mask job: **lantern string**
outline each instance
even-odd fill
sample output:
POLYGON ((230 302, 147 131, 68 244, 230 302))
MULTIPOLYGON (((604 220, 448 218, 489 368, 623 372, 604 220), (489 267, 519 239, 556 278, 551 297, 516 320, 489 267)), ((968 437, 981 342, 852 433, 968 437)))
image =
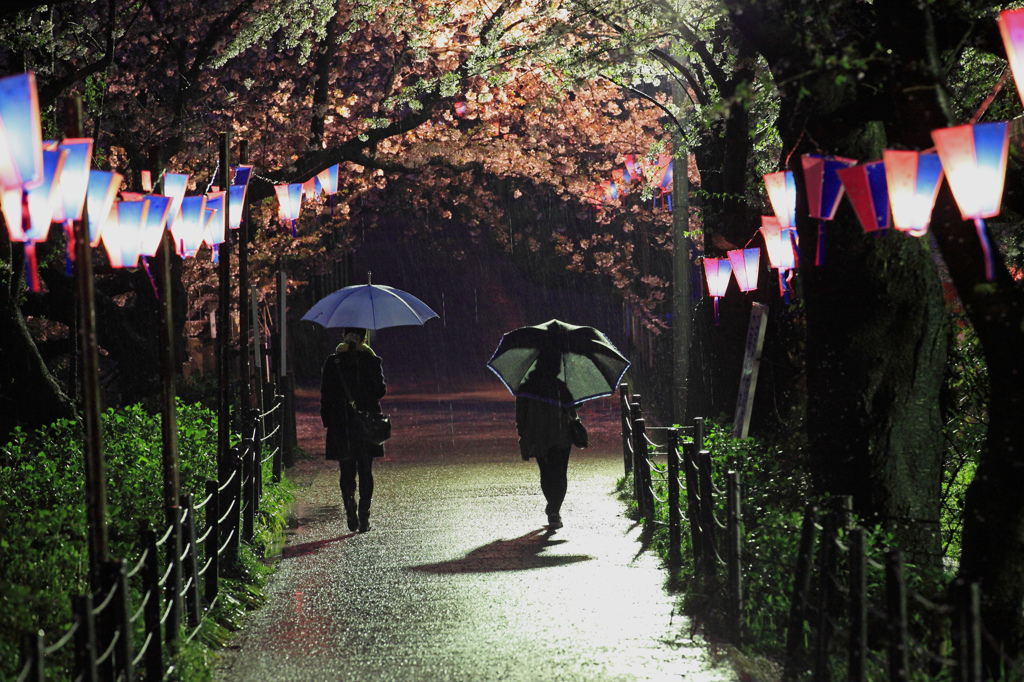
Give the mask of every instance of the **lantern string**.
POLYGON ((823 265, 823 261, 825 244, 825 219, 819 219, 818 232, 817 252, 816 253, 815 265, 819 266, 823 265))
POLYGON ((143 256, 139 259, 152 287, 155 298, 159 301, 160 297, 159 292, 147 260, 147 257, 143 256))

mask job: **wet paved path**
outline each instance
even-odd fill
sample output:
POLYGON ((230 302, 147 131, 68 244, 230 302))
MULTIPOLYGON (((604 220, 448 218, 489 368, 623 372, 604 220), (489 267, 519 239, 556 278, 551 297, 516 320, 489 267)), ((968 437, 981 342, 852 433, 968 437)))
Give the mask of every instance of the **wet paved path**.
POLYGON ((396 438, 389 444, 388 457, 375 463, 376 488, 369 533, 350 534, 345 524, 334 464, 318 460, 301 463, 290 472, 297 485, 296 523, 268 588, 268 604, 249 617, 218 677, 224 680, 453 680, 461 682, 501 680, 735 680, 725 667, 712 667, 699 641, 689 639, 685 620, 673 612, 672 599, 663 589, 664 573, 655 557, 638 553, 637 527, 622 515, 622 504, 610 493, 623 467, 609 413, 589 415, 594 447, 571 456, 569 491, 563 509, 564 529, 546 531, 536 463, 521 462, 509 431, 513 403, 495 394, 496 404, 480 408, 487 396, 451 396, 446 429, 438 426, 439 399, 391 398, 385 406, 396 421, 396 438))

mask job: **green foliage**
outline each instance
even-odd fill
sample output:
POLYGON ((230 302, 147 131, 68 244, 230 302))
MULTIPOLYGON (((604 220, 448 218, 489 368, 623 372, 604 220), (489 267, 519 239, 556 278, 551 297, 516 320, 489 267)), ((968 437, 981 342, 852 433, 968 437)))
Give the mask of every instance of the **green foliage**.
MULTIPOLYGON (((41 629, 48 633, 47 643, 71 626, 71 596, 88 591, 88 537, 82 429, 79 422, 63 420, 32 433, 16 430, 9 442, 0 449, 0 597, 0 678, 15 674, 21 633, 41 629)), ((139 405, 107 412, 103 416, 110 555, 133 564, 138 558, 137 544, 141 528, 164 528, 160 416, 147 414, 139 405)), ((178 402, 179 477, 182 494, 192 493, 201 500, 206 480, 216 479, 216 415, 207 409, 178 402)), ((258 548, 268 543, 283 525, 283 512, 290 498, 289 485, 265 485, 257 531, 258 548)), ((253 548, 241 546, 242 567, 236 580, 221 591, 247 593, 268 569, 260 569, 253 548)), ((206 657, 192 647, 183 648, 181 679, 203 679, 194 667, 206 657)), ((138 586, 133 579, 132 604, 140 604, 138 586)), ((264 465, 264 481, 270 481, 270 462, 264 465)), ((52 663, 58 667, 67 663, 57 655, 52 663)), ((234 600, 242 605, 253 600, 234 600)))

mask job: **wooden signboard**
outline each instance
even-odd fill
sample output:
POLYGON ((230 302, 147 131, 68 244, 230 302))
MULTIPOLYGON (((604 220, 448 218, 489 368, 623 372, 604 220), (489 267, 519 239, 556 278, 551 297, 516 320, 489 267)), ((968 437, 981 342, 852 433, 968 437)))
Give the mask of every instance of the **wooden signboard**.
POLYGON ((768 306, 760 303, 753 303, 750 320, 734 423, 733 436, 738 439, 743 439, 747 438, 752 409, 767 320, 768 306))

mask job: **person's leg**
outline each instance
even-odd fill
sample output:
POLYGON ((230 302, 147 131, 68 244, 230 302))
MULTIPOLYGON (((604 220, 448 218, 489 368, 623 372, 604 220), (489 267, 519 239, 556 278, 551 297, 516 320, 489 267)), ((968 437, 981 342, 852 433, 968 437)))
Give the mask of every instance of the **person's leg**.
POLYGON ((540 469, 541 487, 547 503, 545 511, 549 518, 549 525, 556 527, 561 527, 560 511, 567 489, 567 466, 569 454, 569 448, 551 448, 545 456, 536 458, 540 469))
POLYGON ((339 467, 340 477, 339 481, 342 494, 343 502, 346 513, 348 526, 350 531, 356 531, 358 527, 357 511, 355 498, 356 484, 357 464, 355 458, 350 458, 339 460, 339 467))
POLYGON ((358 515, 358 527, 360 532, 366 532, 369 528, 368 521, 374 487, 374 482, 372 470, 373 458, 367 455, 357 457, 358 467, 358 482, 359 492, 358 515))

